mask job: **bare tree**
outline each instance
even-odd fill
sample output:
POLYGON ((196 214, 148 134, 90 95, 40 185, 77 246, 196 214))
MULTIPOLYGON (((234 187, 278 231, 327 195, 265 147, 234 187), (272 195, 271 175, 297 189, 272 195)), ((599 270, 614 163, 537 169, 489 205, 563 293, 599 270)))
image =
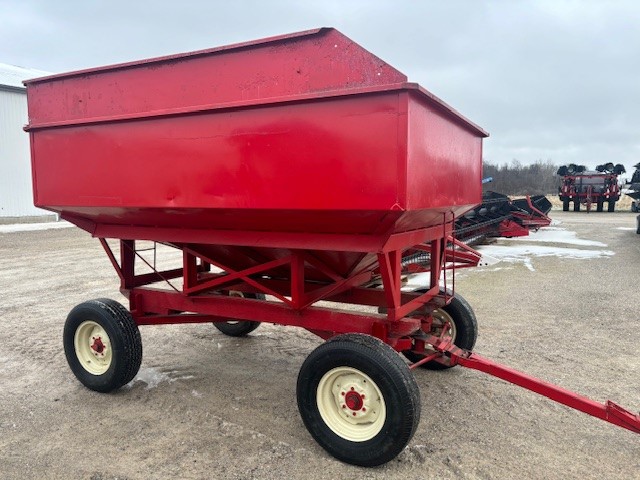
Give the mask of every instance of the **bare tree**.
POLYGON ((490 190, 509 195, 544 195, 557 193, 557 189, 559 180, 556 174, 558 167, 550 160, 540 160, 530 165, 523 165, 517 160, 513 160, 510 164, 496 165, 489 163, 484 163, 483 170, 483 178, 492 177, 493 181, 484 185, 485 190, 490 190))

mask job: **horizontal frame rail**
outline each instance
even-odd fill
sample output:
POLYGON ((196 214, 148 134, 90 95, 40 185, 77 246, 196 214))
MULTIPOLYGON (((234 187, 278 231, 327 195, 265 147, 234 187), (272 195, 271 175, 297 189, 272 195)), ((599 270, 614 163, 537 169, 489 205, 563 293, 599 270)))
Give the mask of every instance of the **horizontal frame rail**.
MULTIPOLYGON (((421 322, 419 318, 405 318, 391 322, 387 321, 384 315, 351 313, 342 310, 319 307, 308 307, 301 311, 294 310, 281 303, 217 294, 188 297, 180 293, 151 287, 142 287, 131 290, 130 297, 133 317, 138 325, 166 324, 171 323, 198 323, 216 321, 256 321, 302 327, 309 330, 329 332, 333 335, 339 333, 363 333, 375 336, 395 347, 400 339, 408 336, 420 329, 421 322)), ((403 350, 409 347, 411 341, 407 338, 406 342, 400 342, 400 346, 403 350)))

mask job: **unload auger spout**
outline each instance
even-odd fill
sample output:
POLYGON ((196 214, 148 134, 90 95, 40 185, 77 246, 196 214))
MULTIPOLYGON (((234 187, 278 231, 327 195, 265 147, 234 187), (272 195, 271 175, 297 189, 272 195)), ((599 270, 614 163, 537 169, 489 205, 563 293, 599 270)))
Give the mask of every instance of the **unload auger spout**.
MULTIPOLYGON (((438 337, 430 336, 424 341, 431 345, 443 358, 450 365, 458 365, 483 372, 547 397, 552 400, 631 431, 640 434, 640 414, 634 414, 608 399, 605 403, 600 403, 574 392, 552 384, 543 380, 498 363, 473 352, 461 349, 452 344, 450 339, 442 339, 438 337)), ((429 358, 434 359, 437 353, 429 358)))

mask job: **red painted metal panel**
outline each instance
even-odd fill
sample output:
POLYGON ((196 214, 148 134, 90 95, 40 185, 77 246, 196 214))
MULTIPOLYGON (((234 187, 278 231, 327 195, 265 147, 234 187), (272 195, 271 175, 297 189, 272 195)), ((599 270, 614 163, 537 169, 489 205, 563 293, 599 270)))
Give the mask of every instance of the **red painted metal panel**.
POLYGON ((387 211, 403 200, 398 198, 396 164, 388 160, 398 156, 397 121, 398 94, 390 93, 384 95, 349 97, 343 99, 237 110, 218 113, 51 129, 36 132, 34 145, 38 203, 42 206, 71 207, 120 208, 124 209, 165 208, 173 212, 183 209, 350 210, 387 211))
MULTIPOLYGON (((442 214, 450 210, 457 214, 476 202, 474 188, 460 186, 475 182, 479 152, 456 164, 422 151, 414 153, 409 176, 411 190, 424 191, 417 212, 400 213, 408 208, 405 196, 407 173, 406 137, 398 138, 397 133, 406 129, 403 111, 406 94, 388 93, 196 115, 39 130, 34 133, 34 169, 38 206, 104 223, 201 229, 211 225, 219 229, 372 234, 384 224, 389 231, 405 231, 442 222, 442 214), (447 167, 446 172, 437 173, 427 167, 432 163, 447 167), (435 189, 429 177, 437 175, 441 178, 435 189), (454 172, 457 183, 448 182, 445 175, 454 172), (419 185, 418 178, 422 179, 428 188, 419 185)), ((471 134, 454 124, 447 138, 451 144, 464 143, 471 134)))
POLYGON ((462 210, 466 210, 482 202, 482 164, 478 160, 482 155, 482 138, 463 124, 451 121, 444 110, 435 105, 428 103, 422 96, 412 92, 409 103, 408 149, 407 168, 408 185, 407 190, 407 206, 409 210, 428 209, 450 205, 462 206, 462 210))
POLYGON ((331 91, 343 91, 356 87, 402 84, 407 77, 333 28, 325 28, 296 34, 178 55, 54 76, 27 82, 29 93, 29 117, 32 125, 73 120, 148 113, 154 111, 203 105, 223 105, 241 100, 263 103, 266 99, 281 98, 304 93, 317 93, 320 97, 331 91))

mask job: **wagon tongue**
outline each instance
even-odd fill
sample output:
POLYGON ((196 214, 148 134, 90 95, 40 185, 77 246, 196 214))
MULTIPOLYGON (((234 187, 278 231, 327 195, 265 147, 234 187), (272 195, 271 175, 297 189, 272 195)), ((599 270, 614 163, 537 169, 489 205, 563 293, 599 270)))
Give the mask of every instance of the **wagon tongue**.
POLYGON ((605 408, 608 416, 605 420, 637 433, 640 433, 640 413, 635 415, 613 402, 608 400, 605 405, 605 408))
POLYGON ((640 414, 634 414, 613 402, 608 400, 604 403, 599 403, 581 395, 498 363, 474 353, 459 348, 449 342, 444 342, 438 337, 429 335, 426 342, 432 345, 436 351, 447 357, 449 362, 453 365, 458 364, 464 367, 478 370, 547 397, 554 401, 621 427, 640 434, 640 414))

